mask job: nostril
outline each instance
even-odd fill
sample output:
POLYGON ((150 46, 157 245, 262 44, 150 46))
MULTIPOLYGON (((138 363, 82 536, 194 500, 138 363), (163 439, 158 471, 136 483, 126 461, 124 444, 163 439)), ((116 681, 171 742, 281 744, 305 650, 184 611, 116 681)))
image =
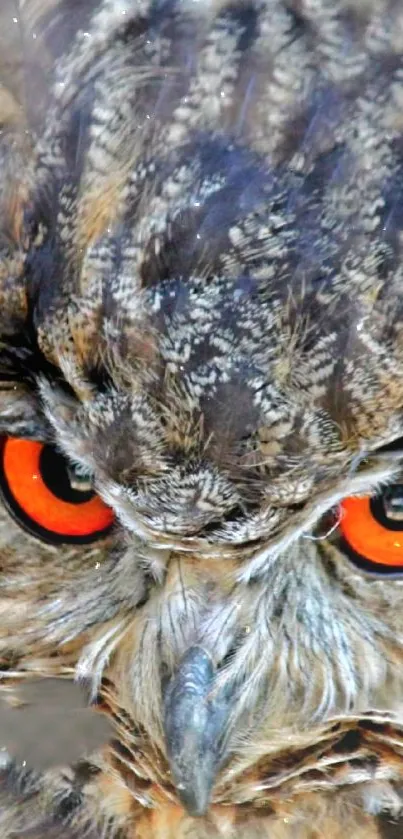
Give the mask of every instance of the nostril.
POLYGON ((238 650, 241 645, 241 636, 227 651, 221 660, 219 665, 220 671, 222 671, 231 664, 238 650))

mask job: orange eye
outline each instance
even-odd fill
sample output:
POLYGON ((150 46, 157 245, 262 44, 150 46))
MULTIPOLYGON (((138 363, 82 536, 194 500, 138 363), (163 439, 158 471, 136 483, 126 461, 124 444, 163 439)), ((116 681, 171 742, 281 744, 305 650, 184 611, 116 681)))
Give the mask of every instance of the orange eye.
POLYGON ((340 526, 341 533, 346 547, 353 560, 370 570, 382 573, 397 572, 403 573, 403 488, 400 484, 389 487, 379 496, 360 498, 353 497, 344 499, 341 505, 342 511, 340 526))
POLYGON ((90 542, 105 536, 114 521, 114 514, 93 491, 88 485, 81 484, 77 476, 77 482, 72 481, 73 472, 65 458, 50 446, 28 440, 12 438, 6 438, 2 441, 0 480, 1 488, 6 505, 18 522, 33 534, 46 541, 53 543, 81 543, 90 542))

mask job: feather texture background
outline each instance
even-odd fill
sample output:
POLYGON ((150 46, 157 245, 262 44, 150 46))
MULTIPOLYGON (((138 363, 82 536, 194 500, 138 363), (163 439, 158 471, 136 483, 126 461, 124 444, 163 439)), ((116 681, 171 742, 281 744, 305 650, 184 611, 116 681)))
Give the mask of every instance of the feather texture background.
POLYGON ((403 420, 402 335, 402 196, 403 8, 391 0, 198 0, 90 0, 27 0, 3 5, 0 49, 0 434, 40 442, 63 455, 76 485, 84 479, 116 514, 115 528, 96 542, 50 544, 32 535, 2 507, 0 513, 0 688, 6 703, 39 690, 35 704, 0 715, 0 738, 14 759, 1 762, 0 828, 3 839, 41 836, 176 839, 305 839, 388 836, 402 812, 403 740, 403 659, 402 576, 367 573, 346 550, 333 515, 345 496, 370 495, 400 480, 403 420), (19 719, 36 728, 48 721, 52 750, 43 771, 43 734, 27 745, 19 719), (82 735, 76 722, 73 678, 90 685, 82 735), (62 683, 53 695, 70 739, 59 747, 49 705, 54 678, 62 683))

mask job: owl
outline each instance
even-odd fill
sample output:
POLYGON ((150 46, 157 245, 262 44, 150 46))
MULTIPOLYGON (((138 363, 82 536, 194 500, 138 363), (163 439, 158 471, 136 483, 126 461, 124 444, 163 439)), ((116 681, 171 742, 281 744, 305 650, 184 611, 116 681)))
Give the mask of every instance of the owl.
POLYGON ((403 835, 403 8, 401 0, 23 0, 1 0, 0 22, 0 839, 346 839, 391 839, 403 835), (63 744, 47 763, 39 758, 61 735, 63 744), (82 690, 80 711, 66 696, 82 690))

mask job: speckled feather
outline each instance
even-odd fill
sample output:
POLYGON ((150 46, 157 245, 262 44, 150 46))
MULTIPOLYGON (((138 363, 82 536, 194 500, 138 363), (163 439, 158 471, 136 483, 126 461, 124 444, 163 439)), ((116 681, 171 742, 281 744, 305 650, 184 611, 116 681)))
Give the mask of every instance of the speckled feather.
POLYGON ((3 5, 8 39, 0 58, 0 432, 51 442, 92 475, 96 490, 117 513, 117 526, 107 540, 92 546, 50 548, 28 536, 0 510, 0 685, 6 702, 29 678, 74 677, 90 685, 93 713, 106 712, 114 727, 113 741, 72 765, 44 771, 4 758, 0 786, 1 839, 32 837, 136 839, 330 839, 386 837, 389 822, 403 814, 403 580, 367 576, 352 565, 335 534, 312 539, 323 516, 348 494, 369 493, 399 475, 400 457, 384 448, 403 436, 402 196, 403 192, 403 8, 397 0, 90 0, 27 0, 3 5), (168 695, 191 650, 201 650, 214 671, 209 702, 227 713, 220 729, 220 760, 207 814, 197 818, 186 813, 165 736, 168 695), (24 55, 25 73, 15 75, 16 57, 24 55))

